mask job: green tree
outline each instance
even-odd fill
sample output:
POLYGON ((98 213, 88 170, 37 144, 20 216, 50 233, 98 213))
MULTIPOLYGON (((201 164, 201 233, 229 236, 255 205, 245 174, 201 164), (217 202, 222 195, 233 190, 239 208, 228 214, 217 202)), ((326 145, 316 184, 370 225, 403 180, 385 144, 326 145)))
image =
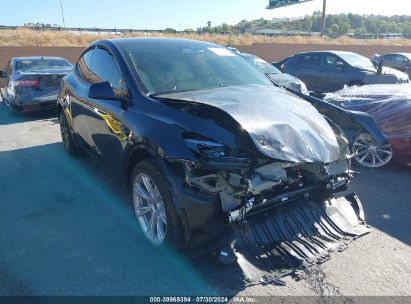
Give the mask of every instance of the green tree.
POLYGON ((312 30, 313 22, 313 18, 310 16, 306 16, 304 17, 303 30, 307 31, 311 31, 312 30))
POLYGON ((329 29, 330 29, 330 35, 331 37, 335 37, 339 36, 339 32, 340 28, 338 24, 332 24, 329 29))
POLYGON ((344 35, 348 33, 350 29, 350 25, 345 21, 344 21, 340 23, 339 26, 338 34, 340 35, 344 35))

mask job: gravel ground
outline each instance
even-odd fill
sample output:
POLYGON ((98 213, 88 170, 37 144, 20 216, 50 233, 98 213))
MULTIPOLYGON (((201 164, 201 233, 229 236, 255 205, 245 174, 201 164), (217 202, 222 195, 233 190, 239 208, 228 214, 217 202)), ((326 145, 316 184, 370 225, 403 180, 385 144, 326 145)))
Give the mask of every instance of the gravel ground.
MULTIPOLYGON (((0 103, 0 245, 0 295, 174 295, 199 294, 216 295, 221 294, 259 296, 271 295, 280 296, 340 296, 344 303, 356 303, 354 296, 411 296, 411 223, 410 218, 411 168, 392 167, 378 170, 357 169, 362 172, 353 180, 352 189, 357 192, 364 206, 368 223, 374 228, 371 233, 355 241, 343 252, 334 254, 331 260, 309 269, 299 281, 287 276, 284 280, 286 286, 262 285, 248 287, 214 284, 196 271, 196 265, 180 255, 166 250, 156 250, 149 246, 137 229, 132 209, 121 186, 95 163, 88 158, 73 159, 66 155, 60 138, 58 120, 50 116, 35 116, 11 117, 4 105, 0 103)), ((406 303, 410 298, 402 298, 406 303)))

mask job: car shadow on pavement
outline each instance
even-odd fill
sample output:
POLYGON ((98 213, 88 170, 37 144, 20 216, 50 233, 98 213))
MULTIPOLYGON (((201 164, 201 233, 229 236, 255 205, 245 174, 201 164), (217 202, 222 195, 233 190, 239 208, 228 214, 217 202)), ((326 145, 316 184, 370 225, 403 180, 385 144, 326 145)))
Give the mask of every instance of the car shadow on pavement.
POLYGON ((364 207, 366 219, 367 223, 376 228, 410 246, 411 246, 411 210, 410 206, 411 200, 411 167, 391 165, 387 167, 374 169, 370 168, 356 167, 354 169, 360 172, 353 180, 350 186, 350 191, 355 191, 361 200, 364 207))
MULTIPOLYGON (((0 152, 0 182, 2 186, 0 193, 0 222, 2 226, 0 233, 0 295, 151 295, 184 295, 203 294, 208 295, 235 294, 244 289, 247 279, 240 265, 217 265, 214 259, 206 252, 192 251, 181 254, 168 248, 157 249, 148 243, 139 230, 129 198, 121 185, 102 169, 100 165, 87 156, 80 158, 71 158, 65 153, 62 142, 8 151, 0 152)), ((382 170, 361 169, 361 173, 353 182, 351 189, 356 191, 363 202, 368 223, 407 244, 411 245, 409 217, 409 194, 411 175, 409 168, 390 168, 382 170)))
POLYGON ((0 180, 2 187, 0 193, 0 222, 2 226, 0 233, 0 295, 169 295, 220 295, 220 289, 196 270, 196 263, 184 254, 178 253, 168 248, 157 249, 148 242, 139 230, 130 199, 121 185, 101 170, 101 166, 89 157, 73 158, 66 155, 62 142, 4 152, 0 152, 0 180))
POLYGON ((50 110, 42 112, 27 113, 13 114, 9 113, 9 110, 7 106, 2 102, 0 102, 0 126, 3 125, 9 125, 17 123, 47 119, 53 121, 54 123, 58 123, 57 115, 57 111, 50 111, 50 110))

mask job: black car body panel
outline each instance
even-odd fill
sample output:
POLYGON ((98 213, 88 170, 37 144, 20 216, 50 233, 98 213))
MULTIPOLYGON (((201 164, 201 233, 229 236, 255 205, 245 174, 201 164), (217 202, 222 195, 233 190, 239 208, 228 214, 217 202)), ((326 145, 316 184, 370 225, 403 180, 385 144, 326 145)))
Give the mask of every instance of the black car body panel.
POLYGON ((4 87, 2 91, 2 98, 12 107, 17 110, 26 112, 31 111, 38 111, 50 109, 55 109, 55 105, 60 87, 61 79, 71 71, 72 65, 66 59, 57 57, 17 57, 11 59, 8 65, 7 71, 5 73, 4 87))
POLYGON ((133 168, 140 160, 151 159, 166 179, 173 203, 183 224, 186 242, 194 244, 219 235, 226 228, 253 216, 261 211, 311 196, 323 202, 338 192, 346 190, 351 175, 344 140, 309 103, 275 86, 263 75, 237 55, 220 46, 210 43, 176 39, 142 39, 120 39, 95 42, 82 53, 75 69, 64 78, 58 99, 58 113, 65 115, 76 143, 91 151, 101 159, 114 175, 121 176, 129 190, 133 168), (243 81, 224 64, 238 65, 254 77, 249 85, 226 85, 221 81, 206 81, 213 88, 176 91, 179 86, 197 86, 199 77, 188 83, 168 85, 172 91, 156 92, 157 82, 157 70, 150 70, 156 63, 168 73, 176 62, 164 61, 161 51, 175 52, 185 60, 194 60, 193 70, 188 71, 180 64, 177 69, 184 78, 191 73, 199 73, 197 60, 204 60, 207 68, 228 71, 228 76, 243 81), (110 81, 114 96, 95 98, 90 97, 90 86, 110 81), (156 56, 146 58, 147 52, 132 57, 130 52, 139 52, 145 48, 156 56), (267 152, 261 145, 269 145, 271 152, 267 152), (141 55, 147 60, 139 61, 141 55))
POLYGON ((190 101, 206 104, 221 109, 235 119, 241 129, 246 130, 256 146, 264 155, 279 160, 297 162, 324 162, 328 163, 337 160, 340 156, 340 150, 332 130, 324 118, 308 103, 286 92, 270 86, 248 85, 250 86, 230 87, 226 88, 200 91, 193 91, 160 95, 157 97, 177 100, 190 101))
POLYGON ((405 83, 409 81, 408 76, 396 70, 384 67, 379 73, 370 60, 355 53, 335 51, 319 51, 317 52, 309 52, 296 54, 284 63, 282 71, 290 74, 302 80, 306 85, 309 91, 313 91, 319 93, 333 92, 341 89, 345 86, 376 84, 386 84, 405 83))

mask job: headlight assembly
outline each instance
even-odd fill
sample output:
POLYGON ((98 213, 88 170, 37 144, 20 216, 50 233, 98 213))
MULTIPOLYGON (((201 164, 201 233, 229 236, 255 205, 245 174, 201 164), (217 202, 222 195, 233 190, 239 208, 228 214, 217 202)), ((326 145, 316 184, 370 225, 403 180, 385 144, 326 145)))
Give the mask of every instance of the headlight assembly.
POLYGON ((253 163, 253 162, 248 154, 238 149, 229 147, 211 140, 199 138, 185 138, 184 140, 186 144, 200 159, 209 163, 210 164, 215 163, 213 164, 220 163, 229 166, 229 167, 236 166, 240 167, 247 166, 253 163))

